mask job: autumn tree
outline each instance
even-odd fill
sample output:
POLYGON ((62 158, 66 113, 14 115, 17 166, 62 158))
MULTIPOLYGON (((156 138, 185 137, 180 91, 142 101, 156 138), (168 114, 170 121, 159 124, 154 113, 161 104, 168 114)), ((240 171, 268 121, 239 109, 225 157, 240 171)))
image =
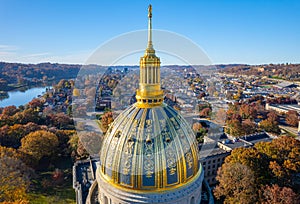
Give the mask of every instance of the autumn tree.
POLYGON ((25 136, 21 141, 21 145, 20 150, 25 153, 32 156, 36 161, 40 161, 43 157, 51 157, 56 150, 57 147, 59 143, 58 139, 56 135, 50 132, 42 130, 37 130, 39 131, 32 132, 25 136))
POLYGON ((74 84, 75 83, 71 80, 64 79, 60 80, 58 84, 56 86, 57 89, 67 88, 68 89, 72 88, 72 87, 74 84))
POLYGON ((4 114, 0 114, 0 127, 7 125, 9 125, 13 124, 12 119, 10 116, 4 114))
POLYGON ((300 202, 299 195, 296 194, 291 188, 285 187, 281 187, 276 184, 275 184, 271 186, 268 185, 264 186, 263 185, 260 191, 260 194, 259 203, 264 204, 289 204, 299 204, 300 202))
POLYGON ((202 109, 199 114, 200 117, 209 117, 210 116, 212 111, 211 112, 211 108, 207 107, 207 108, 202 109))
MULTIPOLYGON (((254 148, 235 148, 227 158, 226 156, 225 162, 218 173, 217 179, 220 183, 216 188, 215 194, 217 198, 224 198, 226 203, 243 203, 245 202, 234 200, 233 202, 231 197, 236 197, 230 192, 231 188, 235 189, 243 189, 236 186, 238 185, 242 185, 240 180, 235 180, 237 175, 239 172, 231 173, 226 173, 231 169, 228 167, 238 164, 243 165, 250 169, 254 176, 255 188, 253 194, 258 195, 259 191, 261 196, 263 192, 260 189, 264 186, 277 184, 282 191, 284 187, 291 188, 295 193, 299 193, 299 179, 297 176, 300 172, 300 141, 288 136, 284 136, 273 140, 272 142, 260 142, 255 144, 254 148), (231 180, 232 180, 238 184, 230 183, 231 180)), ((268 201, 270 192, 275 191, 276 186, 272 186, 261 199, 264 199, 258 202, 260 203, 264 202, 267 203, 273 203, 268 201)), ((290 189, 288 194, 292 195, 290 189)), ((249 188, 253 187, 251 184, 249 188)))
POLYGON ((252 119, 256 118, 257 112, 257 111, 254 106, 252 106, 248 104, 243 104, 240 106, 239 113, 243 119, 252 119))
POLYGON ((107 112, 103 114, 101 118, 101 128, 104 133, 106 133, 106 131, 107 131, 110 124, 114 121, 113 117, 113 113, 111 112, 107 112))
POLYGON ((221 125, 225 125, 226 118, 227 114, 226 116, 226 111, 224 109, 220 108, 217 112, 215 117, 214 120, 215 120, 217 124, 221 125))
POLYGON ((51 126, 53 126, 59 129, 71 129, 73 125, 73 121, 69 116, 64 113, 59 113, 55 114, 49 114, 47 117, 47 123, 51 126))
POLYGON ((76 88, 74 88, 73 91, 73 96, 76 97, 80 96, 80 90, 76 88))
POLYGON ((275 139, 271 142, 261 142, 256 144, 255 147, 258 151, 262 153, 268 157, 269 164, 269 168, 268 172, 272 173, 272 181, 277 183, 283 186, 295 187, 297 180, 297 176, 300 172, 300 141, 288 136, 283 136, 275 139))
POLYGON ((87 158, 88 156, 89 155, 84 146, 80 140, 77 134, 75 134, 71 136, 68 142, 71 153, 72 158, 76 160, 87 158))
POLYGON ((231 113, 233 114, 228 114, 227 117, 227 121, 226 122, 230 121, 231 120, 239 120, 237 121, 242 122, 242 118, 239 114, 235 113, 231 113))
POLYGON ((0 172, 1 170, 0 179, 0 202, 9 203, 9 202, 16 203, 26 203, 28 199, 27 191, 29 187, 30 183, 30 179, 33 174, 33 170, 29 168, 24 164, 20 158, 20 156, 15 149, 0 146, 0 172))
POLYGON ((248 135, 256 132, 256 127, 255 123, 250 120, 251 119, 246 119, 246 120, 242 122, 242 128, 244 135, 248 135))
POLYGON ((253 172, 248 166, 238 163, 228 164, 230 163, 226 163, 218 170, 218 174, 216 178, 219 183, 219 185, 215 188, 214 193, 217 199, 224 199, 224 203, 233 203, 231 204, 241 203, 246 204, 255 203, 257 195, 256 190, 255 177, 253 172))
POLYGON ((28 106, 33 109, 39 109, 39 111, 42 107, 43 105, 43 101, 42 103, 41 99, 37 98, 38 99, 34 99, 28 103, 28 106))
POLYGON ((233 136, 238 137, 244 134, 242 127, 242 124, 240 120, 236 119, 231 119, 233 120, 228 120, 227 123, 226 132, 233 136))
POLYGON ((24 136, 33 131, 40 129, 40 128, 37 124, 33 123, 29 122, 31 123, 25 124, 27 125, 15 124, 11 126, 6 125, 0 128, 0 145, 8 147, 12 147, 17 148, 21 145, 21 140, 24 136))
POLYGON ((15 107, 17 106, 11 105, 13 106, 8 106, 3 109, 2 113, 3 115, 12 116, 18 112, 19 110, 15 107))
POLYGON ((276 112, 274 111, 270 111, 267 115, 267 117, 270 119, 268 120, 279 122, 279 118, 276 112))
POLYGON ((278 125, 278 117, 276 117, 273 113, 269 113, 268 116, 268 118, 260 122, 259 125, 260 128, 266 130, 264 131, 271 132, 277 134, 278 134, 280 133, 280 129, 278 125))
POLYGON ((199 143, 203 143, 204 141, 204 137, 207 132, 207 129, 204 127, 203 127, 201 123, 197 122, 195 124, 194 122, 192 129, 193 127, 193 129, 196 134, 196 138, 199 143))
POLYGON ((269 165, 268 159, 265 155, 253 148, 235 148, 231 153, 225 160, 225 163, 231 164, 238 163, 245 165, 250 168, 253 172, 255 176, 257 184, 258 183, 265 183, 270 180, 269 179, 269 172, 265 170, 268 169, 268 165, 269 165))
POLYGON ((292 110, 289 110, 286 114, 286 123, 291 126, 296 127, 298 126, 299 121, 298 117, 299 117, 297 112, 292 110))
POLYGON ((65 157, 69 156, 71 152, 69 146, 69 141, 71 137, 75 134, 75 131, 73 130, 59 130, 55 129, 57 130, 53 131, 57 137, 59 142, 58 147, 58 152, 59 156, 65 157))
POLYGON ((38 114, 39 114, 39 111, 35 110, 31 108, 27 108, 29 109, 25 109, 24 111, 18 112, 13 116, 13 120, 12 118, 14 125, 15 123, 22 124, 26 124, 30 122, 34 123, 39 124, 41 119, 38 114))
POLYGON ((194 122, 192 129, 196 132, 200 130, 200 129, 204 127, 200 124, 202 123, 196 122, 195 124, 194 122))

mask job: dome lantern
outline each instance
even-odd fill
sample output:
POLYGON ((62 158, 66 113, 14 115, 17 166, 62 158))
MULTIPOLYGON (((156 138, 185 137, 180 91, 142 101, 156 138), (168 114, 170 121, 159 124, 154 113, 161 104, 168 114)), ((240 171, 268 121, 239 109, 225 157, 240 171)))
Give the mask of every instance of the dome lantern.
POLYGON ((148 43, 145 52, 144 56, 140 58, 140 79, 139 88, 136 93, 137 105, 142 108, 160 106, 163 102, 164 95, 161 89, 160 78, 160 65, 161 63, 159 58, 155 55, 155 51, 153 47, 152 40, 152 7, 153 6, 149 5, 148 10, 148 43))

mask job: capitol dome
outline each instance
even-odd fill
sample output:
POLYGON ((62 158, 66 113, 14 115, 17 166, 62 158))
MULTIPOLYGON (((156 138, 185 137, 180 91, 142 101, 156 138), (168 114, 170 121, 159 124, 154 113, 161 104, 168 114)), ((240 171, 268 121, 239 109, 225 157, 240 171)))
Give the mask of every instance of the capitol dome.
POLYGON ((198 150, 194 134, 189 125, 179 113, 169 106, 164 104, 151 108, 140 108, 135 105, 133 105, 120 114, 112 124, 106 134, 100 156, 101 164, 101 173, 106 181, 125 188, 149 191, 156 191, 176 188, 189 182, 198 173, 199 165, 198 150))
POLYGON ((136 93, 137 102, 121 113, 110 126, 104 138, 101 149, 100 156, 100 165, 98 166, 96 175, 98 188, 98 199, 101 204, 146 203, 191 204, 199 204, 201 200, 202 183, 204 175, 199 160, 197 141, 191 127, 179 113, 171 107, 163 103, 163 94, 160 83, 160 59, 155 55, 155 51, 152 44, 152 8, 150 4, 148 14, 148 44, 144 55, 140 60, 140 81, 139 88, 136 93))

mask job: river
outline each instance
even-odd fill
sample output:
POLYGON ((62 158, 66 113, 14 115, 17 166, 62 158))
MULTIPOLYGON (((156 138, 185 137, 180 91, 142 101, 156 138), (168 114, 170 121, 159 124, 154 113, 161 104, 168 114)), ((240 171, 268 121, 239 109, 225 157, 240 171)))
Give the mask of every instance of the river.
POLYGON ((36 96, 41 95, 46 92, 46 88, 51 88, 51 86, 46 86, 48 87, 37 87, 31 88, 25 91, 16 90, 12 91, 9 91, 8 94, 9 97, 0 101, 0 107, 4 107, 12 105, 14 105, 17 107, 21 105, 24 105, 31 101, 32 99, 38 97, 36 96))

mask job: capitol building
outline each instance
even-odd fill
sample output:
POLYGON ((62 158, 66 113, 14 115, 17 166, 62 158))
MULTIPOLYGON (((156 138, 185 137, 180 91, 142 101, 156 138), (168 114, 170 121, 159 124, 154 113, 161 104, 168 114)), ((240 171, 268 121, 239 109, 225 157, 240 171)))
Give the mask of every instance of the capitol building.
MULTIPOLYGON (((197 141, 191 127, 179 113, 171 107, 164 103, 164 93, 161 88, 160 67, 160 58, 156 56, 152 40, 152 8, 150 4, 148 11, 148 43, 144 54, 140 59, 140 78, 139 87, 136 93, 136 102, 121 113, 110 126, 104 138, 101 150, 99 154, 99 158, 92 158, 87 162, 82 160, 74 164, 74 186, 77 198, 77 203, 93 203, 108 204, 151 203, 180 204, 197 204, 204 203, 202 196, 204 177, 204 171, 200 162, 200 158, 197 141), (84 184, 89 183, 86 188, 79 177, 84 174, 85 170, 91 179, 84 184)), ((206 199, 205 203, 213 203, 212 199, 206 199)), ((206 185, 206 191, 210 191, 208 185, 206 185)))

